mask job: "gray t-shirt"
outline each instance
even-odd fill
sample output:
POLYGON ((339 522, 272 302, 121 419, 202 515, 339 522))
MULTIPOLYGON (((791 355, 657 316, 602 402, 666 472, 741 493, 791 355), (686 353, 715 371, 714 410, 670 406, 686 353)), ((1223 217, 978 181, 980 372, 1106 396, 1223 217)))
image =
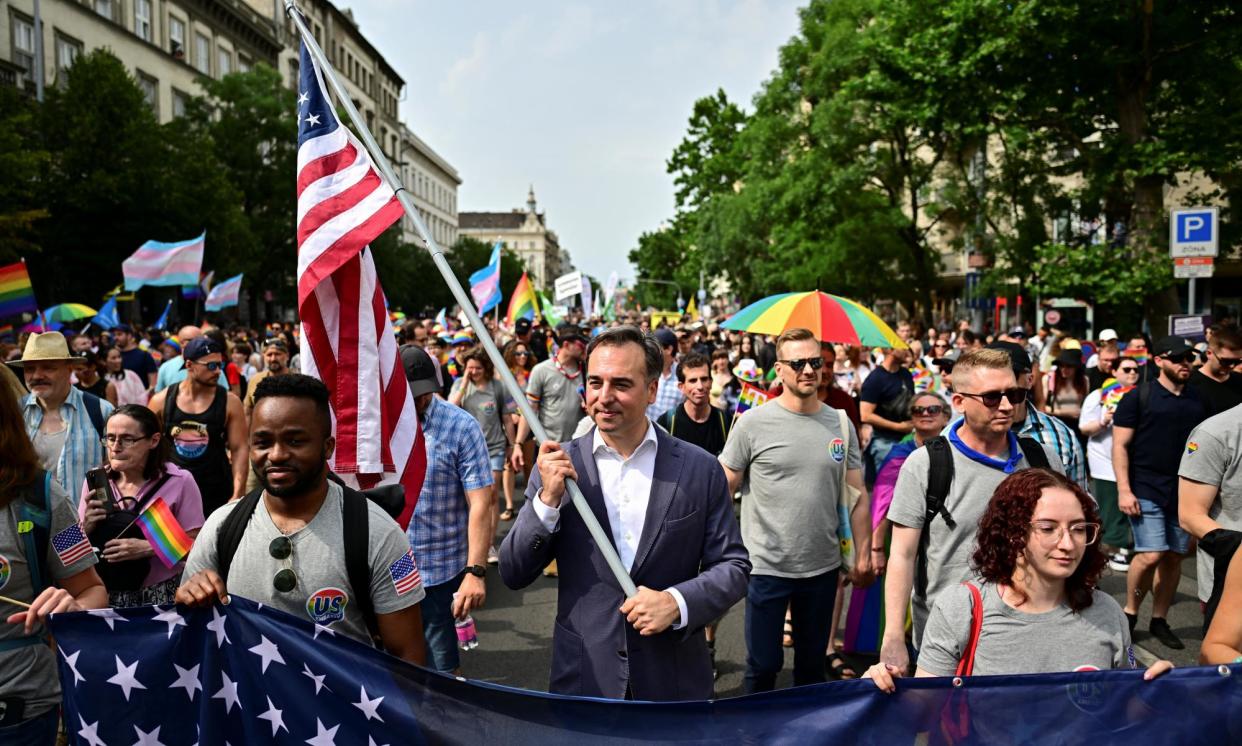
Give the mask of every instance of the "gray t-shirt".
POLYGON ((503 384, 497 380, 487 381, 483 387, 474 386, 464 375, 453 384, 454 391, 468 385, 468 389, 459 406, 473 416, 482 429, 488 448, 489 457, 503 456, 508 442, 502 418, 516 411, 516 406, 512 398, 505 394, 503 384))
MULTIPOLYGON (((1044 613, 1027 613, 1011 607, 1002 599, 996 586, 974 580, 983 598, 983 620, 972 675, 1007 675, 1135 668, 1128 625, 1119 604, 1107 594, 1096 589, 1092 605, 1076 613, 1065 605, 1044 613)), ((917 663, 919 668, 937 676, 953 676, 968 644, 972 620, 972 597, 968 587, 959 584, 939 594, 931 611, 917 663)))
MULTIPOLYGON (((276 560, 269 554, 269 543, 281 534, 272 521, 264 499, 259 500, 231 564, 225 584, 229 592, 276 607, 291 614, 330 627, 366 644, 371 641, 358 605, 350 602, 356 595, 350 585, 343 551, 343 494, 340 485, 329 483, 328 495, 316 516, 304 527, 289 535, 294 545, 291 560, 276 560), (298 583, 288 594, 275 590, 272 581, 277 572, 291 565, 298 583)), ((372 578, 370 597, 376 614, 394 613, 420 602, 425 594, 421 583, 403 583, 404 593, 400 593, 390 568, 396 566, 399 577, 405 566, 398 564, 411 548, 405 533, 379 506, 369 502, 369 560, 372 578)), ((217 539, 221 524, 238 503, 232 501, 209 515, 187 558, 184 578, 206 569, 217 569, 217 539)))
POLYGON ((62 481, 58 472, 60 457, 66 443, 68 432, 67 426, 54 433, 46 433, 38 429, 34 434, 32 441, 40 462, 45 470, 52 472, 57 481, 62 481))
MULTIPOLYGON (((1225 529, 1242 530, 1242 405, 1220 413, 1206 420, 1193 430, 1188 439, 1179 467, 1179 476, 1202 483, 1219 486, 1219 491, 1209 510, 1209 516, 1225 529)), ((1208 601, 1213 585, 1214 560, 1201 549, 1197 553, 1197 583, 1199 600, 1208 601)))
POLYGON ((753 564, 752 574, 791 578, 813 577, 840 567, 841 561, 838 528, 838 504, 843 469, 861 469, 861 459, 857 436, 847 417, 848 433, 842 433, 838 411, 825 405, 813 414, 795 414, 776 401, 746 412, 734 425, 719 460, 732 471, 746 473, 742 493, 741 534, 753 564))
POLYGON ((583 383, 583 375, 580 367, 577 374, 571 377, 557 367, 555 359, 549 359, 534 366, 527 381, 526 394, 531 401, 538 405, 540 421, 553 441, 560 442, 571 440, 574 431, 583 414, 583 400, 580 387, 583 383))
MULTIPOLYGON (((941 517, 932 522, 927 551, 927 594, 925 598, 914 595, 912 602, 914 642, 918 648, 930 606, 940 591, 970 577, 970 557, 975 548, 978 524, 995 489, 1008 475, 1004 471, 973 460, 950 444, 954 467, 953 480, 944 504, 956 524, 956 529, 950 529, 941 517)), ((893 523, 912 528, 923 528, 926 507, 929 461, 926 448, 919 448, 912 453, 901 467, 887 516, 893 523)), ((1051 469, 1063 473, 1064 469, 1054 450, 1043 445, 1051 469)), ((1023 456, 1017 465, 1017 469, 1029 468, 1023 456)))
MULTIPOLYGON (((0 697, 19 697, 25 700, 25 718, 37 716, 59 705, 61 692, 55 654, 45 643, 38 643, 0 652, 0 697)), ((14 497, 7 507, 0 509, 0 594, 25 602, 33 600, 34 594, 22 536, 18 532, 24 493, 14 497)), ((52 479, 50 496, 52 505, 49 537, 54 537, 72 526, 78 526, 76 511, 58 480, 52 479)), ((49 540, 46 564, 54 580, 59 581, 89 569, 97 563, 95 554, 90 552, 65 567, 49 540)), ((6 624, 0 618, 0 641, 25 637, 22 625, 6 624)), ((5 604, 4 617, 20 610, 5 604)), ((40 625, 35 627, 34 634, 43 635, 46 630, 40 625)), ((65 651, 71 655, 76 651, 65 651)))

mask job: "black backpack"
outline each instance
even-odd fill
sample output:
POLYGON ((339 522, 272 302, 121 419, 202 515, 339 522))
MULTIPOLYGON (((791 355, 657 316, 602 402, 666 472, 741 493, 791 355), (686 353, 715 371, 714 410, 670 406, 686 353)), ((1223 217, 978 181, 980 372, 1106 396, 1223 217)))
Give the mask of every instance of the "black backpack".
MULTIPOLYGON (((395 519, 404 507, 404 491, 400 484, 380 487, 364 491, 355 490, 345 485, 336 475, 329 472, 329 479, 341 485, 343 490, 343 539, 346 569, 350 585, 354 591, 355 601, 372 639, 378 644, 380 639, 378 625, 370 594, 372 575, 368 558, 369 540, 369 518, 367 500, 373 501, 395 519)), ((226 584, 230 567, 250 519, 263 493, 263 488, 258 488, 245 496, 221 524, 217 536, 217 572, 226 584)))
MULTIPOLYGON (((925 597, 928 583, 927 554, 930 532, 930 523, 939 515, 951 530, 957 528, 957 523, 944 505, 951 488, 954 474, 952 447, 944 435, 927 440, 924 446, 927 450, 929 460, 925 515, 916 557, 915 586, 915 596, 925 597)), ((1018 443, 1030 467, 1047 469, 1050 465, 1047 455, 1039 441, 1026 436, 1019 436, 1018 443)))
MULTIPOLYGON (((172 477, 167 471, 162 477, 145 490, 145 495, 136 498, 132 508, 115 507, 90 533, 88 538, 92 545, 101 551, 107 542, 116 538, 145 538, 136 521, 156 496, 161 487, 172 477)), ((135 591, 140 589, 150 569, 150 560, 141 558, 112 562, 105 559, 101 553, 95 569, 108 591, 135 591)))

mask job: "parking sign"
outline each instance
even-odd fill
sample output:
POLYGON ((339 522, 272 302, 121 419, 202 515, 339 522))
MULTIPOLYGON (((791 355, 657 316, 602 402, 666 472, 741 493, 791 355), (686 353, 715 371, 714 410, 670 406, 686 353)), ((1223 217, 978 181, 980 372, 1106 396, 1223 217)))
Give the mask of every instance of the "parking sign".
POLYGON ((1172 257, 1214 257, 1218 256, 1219 207, 1199 207, 1173 210, 1170 216, 1170 253, 1172 257))

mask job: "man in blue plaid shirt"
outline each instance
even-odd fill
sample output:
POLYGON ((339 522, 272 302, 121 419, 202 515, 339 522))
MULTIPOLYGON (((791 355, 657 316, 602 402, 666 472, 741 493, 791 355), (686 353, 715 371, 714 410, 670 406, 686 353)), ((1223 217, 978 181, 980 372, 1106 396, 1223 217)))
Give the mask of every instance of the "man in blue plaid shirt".
POLYGON ((439 398, 435 363, 421 347, 406 344, 399 350, 425 439, 427 469, 420 497, 407 532, 421 573, 426 596, 422 602, 422 622, 428 651, 427 664, 438 671, 460 674, 455 622, 483 605, 486 597, 485 583, 487 552, 491 544, 490 520, 492 475, 486 441, 478 422, 467 412, 439 398))

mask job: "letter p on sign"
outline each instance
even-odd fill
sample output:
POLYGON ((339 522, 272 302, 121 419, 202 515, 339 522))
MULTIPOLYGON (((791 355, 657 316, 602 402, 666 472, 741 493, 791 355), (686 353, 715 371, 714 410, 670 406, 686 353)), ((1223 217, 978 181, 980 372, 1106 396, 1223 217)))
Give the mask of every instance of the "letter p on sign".
POLYGON ((1170 252, 1172 257, 1216 256, 1218 252, 1218 232, 1219 212, 1215 206, 1173 210, 1171 215, 1170 234, 1170 252))

